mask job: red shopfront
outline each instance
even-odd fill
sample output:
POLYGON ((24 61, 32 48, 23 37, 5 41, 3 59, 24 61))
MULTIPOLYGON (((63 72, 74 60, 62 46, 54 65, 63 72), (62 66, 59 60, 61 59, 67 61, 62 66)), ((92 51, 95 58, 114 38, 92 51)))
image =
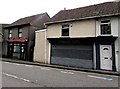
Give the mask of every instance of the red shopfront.
POLYGON ((8 52, 7 50, 8 53, 7 54, 9 58, 15 59, 26 60, 27 54, 27 40, 28 42, 27 38, 10 38, 8 41, 8 52))

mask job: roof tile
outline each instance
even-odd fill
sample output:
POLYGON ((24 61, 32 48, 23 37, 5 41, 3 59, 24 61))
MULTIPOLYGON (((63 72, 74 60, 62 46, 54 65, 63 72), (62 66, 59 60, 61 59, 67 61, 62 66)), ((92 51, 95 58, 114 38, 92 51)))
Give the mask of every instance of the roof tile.
POLYGON ((52 17, 51 22, 55 22, 59 21, 68 20, 74 19, 75 20, 85 18, 92 17, 96 17, 94 16, 99 17, 106 15, 112 15, 120 13, 120 2, 106 2, 104 3, 99 4, 83 7, 74 9, 66 10, 62 10, 56 14, 56 15, 52 17))
POLYGON ((17 26, 28 24, 32 25, 40 27, 39 26, 42 28, 44 25, 44 23, 50 21, 50 18, 48 14, 46 13, 41 13, 43 14, 39 14, 27 17, 23 18, 20 19, 7 26, 7 28, 17 26))

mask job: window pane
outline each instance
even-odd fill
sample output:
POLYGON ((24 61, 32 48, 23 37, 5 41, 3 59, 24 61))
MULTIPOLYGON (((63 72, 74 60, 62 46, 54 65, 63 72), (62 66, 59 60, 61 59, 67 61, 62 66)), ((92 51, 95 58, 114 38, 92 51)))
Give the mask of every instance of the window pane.
POLYGON ((69 24, 64 24, 66 25, 62 25, 62 28, 69 28, 69 24))
POLYGON ((19 33, 19 37, 22 37, 22 33, 19 33))
POLYGON ((21 29, 20 27, 19 32, 22 32, 22 28, 21 29))
POLYGON ((103 20, 105 21, 101 21, 101 23, 109 23, 111 21, 109 20, 103 20))
POLYGON ((18 37, 22 37, 22 28, 19 28, 18 31, 18 37))
POLYGON ((14 52, 20 52, 20 45, 14 45, 14 52))
POLYGON ((9 38, 13 37, 12 36, 12 30, 9 30, 8 35, 9 38))
POLYGON ((12 43, 8 44, 11 45, 12 45, 12 43))
POLYGON ((62 29, 62 36, 69 36, 69 29, 62 29))
POLYGON ((12 30, 9 30, 9 33, 12 33, 12 30))
POLYGON ((21 47, 21 52, 24 52, 24 47, 21 47))
POLYGON ((111 34, 111 26, 108 25, 107 30, 107 34, 111 34))
POLYGON ((109 24, 101 24, 101 34, 111 34, 111 25, 109 24))
POLYGON ((9 38, 13 37, 12 36, 12 34, 9 34, 9 38))
POLYGON ((63 25, 62 26, 62 36, 69 36, 69 24, 65 24, 63 25))

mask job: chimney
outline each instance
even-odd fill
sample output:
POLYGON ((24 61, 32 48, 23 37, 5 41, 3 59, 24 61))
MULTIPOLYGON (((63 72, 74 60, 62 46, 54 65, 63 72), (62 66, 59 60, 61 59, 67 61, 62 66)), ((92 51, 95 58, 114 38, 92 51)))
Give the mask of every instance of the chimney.
POLYGON ((66 10, 65 6, 64 9, 65 10, 66 10))

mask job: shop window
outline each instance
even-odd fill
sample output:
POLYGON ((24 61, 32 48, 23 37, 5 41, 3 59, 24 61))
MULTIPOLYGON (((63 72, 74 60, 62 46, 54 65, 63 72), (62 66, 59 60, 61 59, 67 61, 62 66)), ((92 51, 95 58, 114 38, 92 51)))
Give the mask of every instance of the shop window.
POLYGON ((24 53, 25 51, 25 44, 21 44, 21 52, 24 53))
POLYGON ((21 38, 22 36, 22 28, 19 28, 18 31, 18 37, 21 38))
POLYGON ((24 47, 21 47, 21 51, 23 54, 24 50, 24 47))
POLYGON ((10 29, 8 33, 8 37, 11 38, 12 36, 12 30, 10 29))
POLYGON ((20 53, 20 45, 18 44, 14 44, 14 53, 20 53))
POLYGON ((65 24, 63 25, 62 26, 62 36, 69 36, 69 24, 65 24))
POLYGON ((103 20, 105 21, 101 21, 100 27, 101 33, 101 35, 110 35, 111 33, 111 25, 110 20, 103 20))

